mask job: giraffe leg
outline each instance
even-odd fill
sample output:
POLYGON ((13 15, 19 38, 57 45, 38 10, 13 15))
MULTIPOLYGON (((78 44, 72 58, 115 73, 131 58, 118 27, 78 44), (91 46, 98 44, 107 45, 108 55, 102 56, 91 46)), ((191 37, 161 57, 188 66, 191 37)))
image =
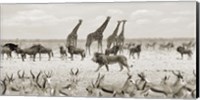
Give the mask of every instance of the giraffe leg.
POLYGON ((86 45, 85 50, 87 55, 87 50, 88 52, 87 47, 86 45))
POLYGON ((97 52, 99 52, 99 42, 97 48, 98 48, 97 52))
POLYGON ((99 40, 98 43, 98 53, 99 51, 99 47, 101 51, 101 53, 103 53, 102 44, 102 40, 99 40))
POLYGON ((102 42, 100 42, 101 52, 102 53, 103 53, 102 42))
POLYGON ((111 48, 110 47, 112 43, 110 42, 107 43, 107 48, 111 48))
POLYGON ((75 41, 75 47, 77 47, 77 38, 75 41))
POLYGON ((90 46, 88 47, 89 51, 89 55, 91 55, 90 48, 90 46))

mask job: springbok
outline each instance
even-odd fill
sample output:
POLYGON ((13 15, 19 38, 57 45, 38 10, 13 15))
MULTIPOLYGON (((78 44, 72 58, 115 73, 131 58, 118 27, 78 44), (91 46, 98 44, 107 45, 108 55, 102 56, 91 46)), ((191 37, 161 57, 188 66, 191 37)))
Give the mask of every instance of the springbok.
POLYGON ((125 82, 122 87, 116 86, 117 85, 108 84, 104 83, 104 79, 105 75, 100 76, 100 73, 99 73, 96 81, 95 84, 92 82, 92 86, 89 86, 85 89, 87 90, 89 95, 92 96, 102 96, 103 93, 104 97, 107 93, 108 96, 116 97, 120 96, 118 97, 124 97, 126 93, 127 94, 131 97, 134 96, 134 93, 136 89, 134 82, 131 78, 132 78, 132 75, 128 74, 127 73, 128 77, 127 80, 125 82))
POLYGON ((70 73, 71 78, 68 80, 71 82, 62 88, 65 89, 71 90, 76 89, 77 86, 79 81, 78 77, 79 71, 79 69, 77 68, 75 73, 73 70, 73 68, 71 68, 70 73))
POLYGON ((194 69, 193 72, 194 78, 193 78, 189 80, 188 80, 186 85, 187 89, 191 91, 191 96, 192 98, 196 98, 196 73, 194 69))
POLYGON ((169 80, 169 76, 168 78, 166 77, 164 77, 164 78, 161 82, 160 84, 148 83, 147 85, 147 89, 146 87, 145 92, 146 90, 150 90, 156 94, 156 93, 163 94, 164 94, 165 97, 170 98, 183 98, 187 96, 190 91, 186 86, 184 80, 183 81, 183 76, 179 70, 178 73, 176 73, 173 71, 172 70, 173 75, 177 76, 176 77, 176 81, 174 83, 170 83, 166 81, 169 80))
POLYGON ((2 95, 19 95, 20 93, 20 88, 16 86, 14 82, 15 82, 15 80, 13 76, 13 74, 11 74, 10 78, 6 73, 6 77, 5 77, 2 82, 3 84, 4 90, 3 88, 2 95))

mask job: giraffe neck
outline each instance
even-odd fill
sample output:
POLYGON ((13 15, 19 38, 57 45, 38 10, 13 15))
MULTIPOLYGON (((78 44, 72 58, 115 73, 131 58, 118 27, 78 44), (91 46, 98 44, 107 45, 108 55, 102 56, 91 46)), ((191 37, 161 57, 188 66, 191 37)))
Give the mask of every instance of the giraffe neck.
POLYGON ((79 22, 72 31, 71 33, 73 34, 77 34, 77 32, 81 24, 81 22, 79 22))
POLYGON ((113 33, 113 35, 117 35, 119 29, 120 23, 118 23, 113 33))
POLYGON ((105 21, 95 32, 99 32, 97 33, 102 34, 107 26, 110 19, 111 18, 107 18, 105 21))
POLYGON ((126 22, 123 22, 122 29, 120 35, 120 36, 124 36, 125 23, 126 22))

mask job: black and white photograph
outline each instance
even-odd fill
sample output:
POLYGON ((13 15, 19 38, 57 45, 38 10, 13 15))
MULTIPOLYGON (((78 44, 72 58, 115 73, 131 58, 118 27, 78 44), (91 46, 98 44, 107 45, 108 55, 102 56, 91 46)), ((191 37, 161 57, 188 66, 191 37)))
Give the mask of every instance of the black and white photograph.
POLYGON ((8 4, 4 3, 0 4, 0 21, 1 25, 0 32, 0 55, 1 59, 0 66, 0 95, 5 96, 53 96, 58 97, 62 96, 67 97, 86 97, 103 98, 107 97, 118 98, 181 98, 188 99, 197 97, 196 81, 197 73, 197 41, 197 12, 196 10, 197 6, 196 1, 183 1, 139 2, 112 2, 108 3, 104 2, 98 3, 93 2, 83 3, 46 3, 42 4, 38 3, 30 4, 8 4))

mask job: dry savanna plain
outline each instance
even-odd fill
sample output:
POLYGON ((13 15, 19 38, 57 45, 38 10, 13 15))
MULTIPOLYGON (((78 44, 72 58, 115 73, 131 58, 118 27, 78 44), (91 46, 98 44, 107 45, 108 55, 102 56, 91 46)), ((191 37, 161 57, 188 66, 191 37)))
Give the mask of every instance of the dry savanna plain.
MULTIPOLYGON (((30 47, 34 44, 39 43, 48 48, 52 48, 54 55, 49 62, 47 54, 42 54, 42 59, 40 62, 38 54, 36 57, 36 61, 34 63, 28 56, 23 63, 20 56, 18 57, 14 52, 12 53, 13 57, 7 60, 5 55, 3 60, 1 58, 1 66, 0 70, 1 74, 1 81, 6 75, 11 76, 9 75, 13 74, 15 79, 19 78, 17 77, 17 71, 25 72, 25 77, 31 77, 30 70, 35 74, 39 73, 40 71, 48 73, 48 72, 52 72, 51 79, 51 86, 59 88, 59 87, 63 87, 71 83, 72 75, 70 74, 71 70, 75 71, 78 67, 79 72, 76 77, 77 81, 76 88, 72 89, 62 90, 69 96, 73 96, 84 97, 89 96, 86 88, 92 85, 91 81, 95 82, 99 73, 106 76, 104 78, 104 83, 114 86, 118 87, 122 87, 124 83, 127 79, 127 70, 125 67, 121 72, 119 65, 115 64, 109 65, 109 70, 108 72, 104 66, 97 72, 94 71, 98 68, 98 64, 92 61, 93 54, 97 49, 97 44, 96 42, 92 44, 92 55, 86 54, 85 60, 81 60, 81 57, 77 55, 74 56, 74 60, 72 61, 69 54, 64 59, 60 59, 59 46, 64 46, 65 40, 17 40, 19 41, 11 40, 2 40, 2 45, 9 42, 16 43, 22 48, 30 47)), ((135 57, 135 59, 129 57, 129 52, 126 48, 121 55, 125 55, 127 57, 130 68, 130 73, 132 76, 132 80, 135 81, 139 79, 138 74, 144 72, 147 80, 155 84, 159 84, 161 80, 164 76, 170 76, 169 83, 175 83, 176 77, 170 70, 178 71, 182 72, 184 80, 188 81, 195 78, 193 74, 193 70, 196 70, 196 47, 191 48, 193 54, 190 59, 186 54, 182 60, 181 55, 176 51, 176 47, 182 44, 182 43, 186 43, 190 41, 195 39, 131 39, 124 42, 129 43, 142 44, 142 48, 140 58, 135 57), (167 43, 168 42, 173 42, 175 46, 169 50, 165 49, 159 49, 159 45, 163 43, 167 43), (145 48, 145 44, 155 42, 156 42, 155 49, 151 48, 145 48)), ((37 93, 28 94, 24 93, 11 92, 6 95, 40 95, 37 93)), ((85 40, 78 40, 78 47, 85 49, 85 40)), ((147 98, 165 97, 164 95, 160 95, 154 94, 149 93, 147 98)), ((102 92, 100 95, 104 97, 110 97, 113 96, 102 92)), ((40 96, 51 96, 47 93, 41 93, 40 96)), ((103 51, 106 47, 106 43, 104 40, 103 45, 103 51)), ((30 91, 29 87, 25 87, 25 91, 30 91)), ((132 97, 144 97, 142 96, 136 96, 136 95, 132 97)), ((14 82, 14 84, 19 84, 21 83, 14 82)), ((43 78, 43 72, 41 76, 43 78)), ((59 94, 54 96, 60 96, 59 94)))

